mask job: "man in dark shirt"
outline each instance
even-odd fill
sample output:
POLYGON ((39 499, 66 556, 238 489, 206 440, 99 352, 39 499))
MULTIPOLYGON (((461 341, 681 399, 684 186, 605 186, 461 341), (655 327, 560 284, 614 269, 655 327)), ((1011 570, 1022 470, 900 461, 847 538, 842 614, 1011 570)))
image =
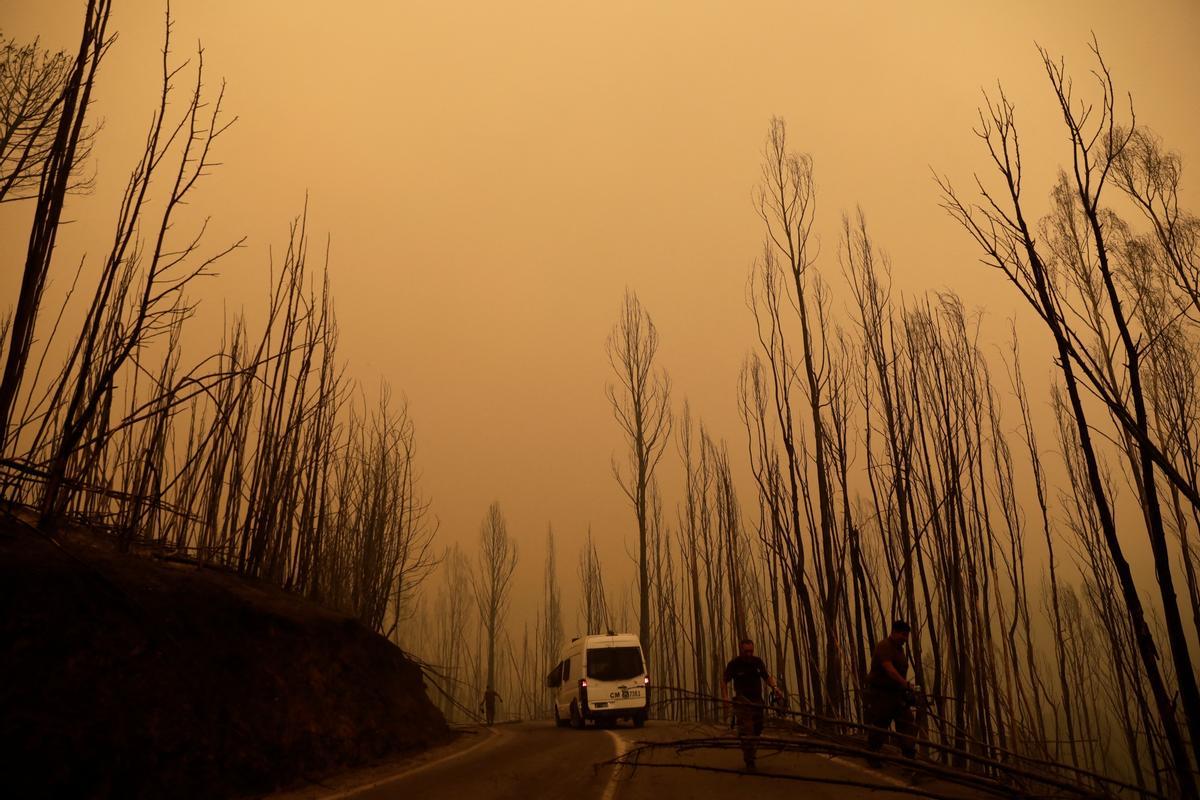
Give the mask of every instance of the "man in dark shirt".
POLYGON ((746 767, 751 770, 755 769, 757 741, 763 730, 764 718, 762 687, 763 680, 767 683, 776 697, 781 699, 782 695, 773 677, 768 672, 764 662, 754 654, 754 642, 744 638, 739 644, 739 655, 729 662, 724 671, 722 686, 722 696, 727 708, 730 708, 729 684, 733 682, 734 694, 732 707, 734 712, 746 767))
MULTIPOLYGON (((890 725, 894 722, 900 749, 906 757, 915 757, 915 725, 907 697, 914 687, 907 679, 908 657, 905 650, 911 627, 901 619, 893 623, 890 635, 875 646, 864 695, 864 719, 869 728, 867 740, 868 749, 875 751, 881 750, 890 725)), ((879 762, 875 761, 871 764, 877 766, 879 762)))
POLYGON ((497 701, 503 702, 499 694, 493 688, 489 687, 485 690, 481 704, 485 710, 486 725, 492 726, 495 718, 497 701))

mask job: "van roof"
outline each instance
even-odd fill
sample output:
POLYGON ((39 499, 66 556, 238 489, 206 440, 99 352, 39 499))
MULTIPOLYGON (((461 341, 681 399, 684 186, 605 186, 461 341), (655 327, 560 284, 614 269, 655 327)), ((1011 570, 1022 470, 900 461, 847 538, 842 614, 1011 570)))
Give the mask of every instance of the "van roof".
POLYGON ((622 634, 602 635, 588 635, 580 638, 582 642, 586 647, 607 646, 640 646, 640 642, 637 634, 627 633, 622 634))

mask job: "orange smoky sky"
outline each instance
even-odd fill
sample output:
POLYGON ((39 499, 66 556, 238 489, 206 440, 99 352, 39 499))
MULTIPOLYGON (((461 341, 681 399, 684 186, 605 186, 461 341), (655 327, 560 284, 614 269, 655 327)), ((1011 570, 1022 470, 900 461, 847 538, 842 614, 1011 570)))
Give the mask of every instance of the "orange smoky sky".
MULTIPOLYGON (((862 206, 878 244, 891 255, 898 295, 954 288, 971 308, 985 307, 998 344, 1021 303, 1006 281, 979 264, 974 246, 940 207, 932 170, 969 189, 972 172, 987 170, 986 154, 972 131, 982 90, 1002 81, 1022 126, 1029 198, 1046 197, 1056 169, 1069 152, 1036 45, 1063 56, 1086 91, 1093 31, 1122 91, 1133 93, 1138 118, 1188 159, 1199 153, 1200 4, 1085 0, 998 2, 308 2, 304 0, 174 0, 173 60, 195 59, 200 42, 210 91, 226 79, 225 107, 240 120, 216 145, 221 166, 200 184, 180 227, 211 217, 209 247, 248 239, 194 295, 205 303, 186 336, 204 344, 218 337, 224 311, 245 308, 252 324, 265 300, 270 249, 285 246, 288 222, 308 203, 313 262, 329 247, 329 268, 348 371, 372 395, 381 379, 406 396, 416 423, 423 485, 441 522, 440 541, 472 543, 489 502, 498 498, 523 549, 516 612, 532 609, 548 523, 557 530, 561 575, 570 576, 588 524, 596 534, 614 594, 629 576, 637 526, 609 468, 623 446, 603 392, 611 373, 603 348, 626 287, 635 290, 657 323, 677 405, 685 398, 714 434, 726 438, 744 473, 745 436, 736 409, 737 370, 755 339, 745 300, 747 269, 759 251, 763 230, 750 202, 768 120, 786 118, 791 144, 815 158, 822 272, 836 282, 840 215, 862 206)), ((153 0, 116 2, 112 25, 120 36, 103 63, 92 113, 104 123, 93 157, 95 191, 69 201, 45 304, 56 308, 78 260, 104 252, 120 195, 156 103, 165 5, 153 0)), ((72 50, 81 27, 83 0, 0 0, 0 30, 9 37, 72 50)), ((0 295, 8 306, 15 297, 30 207, 0 206, 0 295)), ((1042 332, 1030 326, 1026 370, 1042 386, 1051 368, 1042 332)), ((672 448, 662 469, 667 518, 673 520, 678 481, 672 448)), ((1183 205, 1199 206, 1193 178, 1183 205)), ((742 505, 754 503, 747 481, 742 505)))

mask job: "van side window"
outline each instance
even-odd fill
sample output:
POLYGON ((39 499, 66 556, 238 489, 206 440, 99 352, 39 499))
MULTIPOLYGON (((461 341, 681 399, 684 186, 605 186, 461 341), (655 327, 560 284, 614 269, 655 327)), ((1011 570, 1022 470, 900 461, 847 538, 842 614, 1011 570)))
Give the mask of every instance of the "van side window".
POLYGON ((550 672, 547 676, 546 681, 546 686, 549 688, 556 688, 560 686, 562 682, 562 669, 563 665, 560 661, 550 672))
POLYGON ((563 681, 569 681, 571 672, 571 659, 567 658, 563 663, 563 681))

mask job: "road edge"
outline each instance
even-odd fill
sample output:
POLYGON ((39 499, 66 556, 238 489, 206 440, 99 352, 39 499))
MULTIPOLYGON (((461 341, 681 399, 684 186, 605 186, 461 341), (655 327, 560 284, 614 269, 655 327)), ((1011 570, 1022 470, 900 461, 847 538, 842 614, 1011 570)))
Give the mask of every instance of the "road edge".
POLYGON ((455 741, 394 762, 344 771, 326 780, 335 785, 324 785, 318 781, 267 795, 263 800, 345 800, 389 784, 411 775, 439 766, 499 741, 508 735, 493 728, 481 727, 473 729, 485 734, 476 741, 465 744, 461 735, 455 741))
POLYGON ((344 800, 365 792, 384 786, 399 780, 428 770, 476 751, 488 745, 495 744, 506 735, 494 728, 487 727, 483 728, 489 735, 465 748, 456 750, 441 757, 405 768, 384 778, 335 793, 321 796, 320 800, 344 800))

